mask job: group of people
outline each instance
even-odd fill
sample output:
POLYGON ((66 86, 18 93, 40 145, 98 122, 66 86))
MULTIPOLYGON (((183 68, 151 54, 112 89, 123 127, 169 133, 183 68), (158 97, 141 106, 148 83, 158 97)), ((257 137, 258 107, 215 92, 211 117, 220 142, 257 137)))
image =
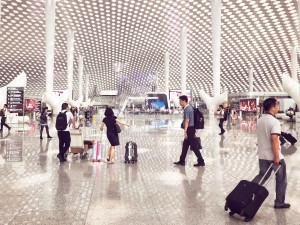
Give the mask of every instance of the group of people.
MULTIPOLYGON (((281 128, 279 120, 275 118, 275 114, 277 114, 279 109, 279 102, 274 98, 268 98, 263 103, 264 113, 257 121, 257 134, 259 165, 259 173, 252 181, 257 183, 263 178, 262 184, 271 176, 271 170, 263 177, 270 165, 274 171, 278 169, 276 176, 276 196, 274 204, 275 209, 289 208, 291 205, 285 202, 285 197, 287 184, 286 165, 280 149, 279 138, 281 132, 281 128)), ((193 165, 196 167, 203 167, 205 164, 202 154, 200 152, 201 145, 197 142, 196 136, 196 131, 194 127, 194 111, 192 106, 188 104, 188 100, 187 96, 183 95, 179 97, 180 106, 184 108, 183 119, 183 142, 181 154, 178 161, 174 162, 175 165, 185 166, 185 159, 190 146, 197 158, 197 163, 193 165)), ((129 124, 118 119, 114 114, 112 108, 106 108, 104 115, 105 117, 100 125, 100 131, 103 131, 105 126, 107 127, 107 137, 110 144, 107 159, 108 163, 113 163, 115 152, 115 147, 120 145, 119 137, 114 128, 114 124, 117 123, 122 125, 129 126, 129 124)), ((58 130, 57 133, 59 141, 59 153, 56 155, 61 163, 66 162, 66 153, 70 146, 71 141, 70 128, 71 124, 75 130, 76 126, 74 118, 67 103, 63 103, 61 112, 65 113, 68 123, 68 124, 65 130, 58 130)), ((42 110, 40 123, 41 125, 40 137, 42 140, 42 132, 45 127, 47 134, 47 138, 52 138, 49 133, 49 128, 47 122, 47 106, 42 110)), ((226 111, 222 105, 219 105, 219 111, 220 121, 219 126, 221 130, 221 135, 224 134, 223 123, 227 119, 226 111)), ((1 132, 4 126, 10 130, 11 128, 5 122, 7 111, 7 106, 5 103, 4 106, 1 110, 1 132)), ((238 117, 234 107, 230 111, 230 115, 233 121, 238 117)))
MULTIPOLYGON (((274 98, 269 98, 264 101, 263 105, 265 114, 257 120, 257 135, 259 163, 259 172, 251 182, 259 183, 262 180, 261 184, 263 184, 268 180, 271 175, 272 170, 268 170, 270 166, 276 172, 276 197, 274 203, 274 209, 280 209, 289 208, 290 204, 285 202, 285 198, 287 183, 286 166, 283 155, 282 155, 279 142, 279 137, 281 134, 281 128, 279 120, 275 118, 275 114, 277 114, 279 110, 279 102, 274 98)), ((177 165, 185 166, 185 159, 189 145, 192 148, 199 162, 193 166, 205 166, 204 160, 199 150, 199 147, 196 142, 194 124, 193 108, 187 103, 187 96, 179 96, 180 105, 184 108, 184 118, 183 122, 184 126, 184 140, 181 155, 179 161, 173 163, 177 165)), ((223 123, 226 117, 226 112, 221 104, 219 108, 220 121, 219 126, 221 130, 221 135, 224 134, 223 123)), ((231 116, 235 115, 234 108, 231 111, 231 116)))

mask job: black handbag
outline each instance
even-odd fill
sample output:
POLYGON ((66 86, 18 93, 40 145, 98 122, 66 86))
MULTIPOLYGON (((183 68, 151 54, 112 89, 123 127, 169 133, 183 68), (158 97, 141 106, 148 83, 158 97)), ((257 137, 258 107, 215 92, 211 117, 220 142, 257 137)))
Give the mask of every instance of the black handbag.
POLYGON ((114 125, 114 130, 116 133, 120 133, 121 131, 121 130, 120 126, 116 123, 114 125))

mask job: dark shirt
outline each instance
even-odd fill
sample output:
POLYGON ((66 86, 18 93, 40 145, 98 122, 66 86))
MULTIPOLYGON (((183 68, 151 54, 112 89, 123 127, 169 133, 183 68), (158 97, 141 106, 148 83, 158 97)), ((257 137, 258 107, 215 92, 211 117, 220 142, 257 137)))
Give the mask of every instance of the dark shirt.
POLYGON ((114 131, 114 127, 113 127, 116 122, 117 117, 115 116, 107 116, 109 117, 105 117, 102 122, 104 122, 107 128, 107 133, 111 132, 112 134, 114 131))

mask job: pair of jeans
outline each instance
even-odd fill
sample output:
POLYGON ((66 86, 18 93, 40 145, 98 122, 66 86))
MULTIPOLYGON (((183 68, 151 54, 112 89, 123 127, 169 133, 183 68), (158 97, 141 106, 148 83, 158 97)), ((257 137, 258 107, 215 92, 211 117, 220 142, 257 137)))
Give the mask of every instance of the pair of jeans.
MULTIPOLYGON (((280 162, 281 166, 277 172, 275 176, 276 176, 276 193, 275 206, 280 206, 284 204, 285 202, 285 196, 287 184, 286 165, 284 160, 283 158, 280 162)), ((273 162, 272 160, 267 160, 259 159, 259 173, 252 181, 252 182, 259 183, 270 166, 273 162)), ((262 185, 267 181, 270 176, 273 170, 269 170, 269 171, 266 175, 261 184, 262 185)), ((275 172, 278 167, 278 165, 273 164, 272 168, 275 172)))
POLYGON ((41 125, 40 132, 40 137, 42 137, 42 135, 44 127, 45 127, 47 135, 47 137, 50 137, 49 130, 49 129, 48 125, 41 125))
POLYGON ((3 130, 3 126, 7 127, 9 129, 10 128, 6 123, 6 117, 4 116, 2 117, 1 118, 1 130, 3 130))
POLYGON ((223 127, 223 122, 226 121, 222 118, 221 117, 219 124, 220 130, 221 128, 221 133, 224 133, 225 131, 223 127))
POLYGON ((68 131, 58 131, 59 145, 59 156, 60 154, 63 158, 66 152, 69 148, 70 147, 71 139, 70 132, 68 131))
POLYGON ((193 126, 189 127, 188 126, 187 133, 187 139, 184 139, 182 148, 182 152, 180 158, 180 162, 185 162, 185 159, 189 148, 191 145, 191 148, 195 154, 198 160, 198 163, 203 163, 204 161, 204 160, 200 152, 200 147, 197 142, 197 140, 195 137, 196 130, 195 130, 193 126))

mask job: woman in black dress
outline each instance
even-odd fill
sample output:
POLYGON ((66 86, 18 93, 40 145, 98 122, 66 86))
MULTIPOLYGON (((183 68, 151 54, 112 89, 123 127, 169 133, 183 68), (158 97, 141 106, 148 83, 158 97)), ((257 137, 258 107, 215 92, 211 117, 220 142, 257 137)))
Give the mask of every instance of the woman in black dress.
POLYGON ((113 110, 110 108, 106 108, 105 113, 104 112, 105 117, 102 122, 100 126, 100 130, 103 131, 104 127, 105 124, 107 128, 107 137, 111 145, 109 149, 107 161, 110 163, 114 163, 111 161, 113 161, 115 150, 115 146, 116 146, 120 145, 119 140, 118 134, 114 129, 114 125, 115 123, 119 123, 119 124, 128 126, 130 125, 126 123, 119 120, 118 120, 116 116, 114 116, 113 110))

